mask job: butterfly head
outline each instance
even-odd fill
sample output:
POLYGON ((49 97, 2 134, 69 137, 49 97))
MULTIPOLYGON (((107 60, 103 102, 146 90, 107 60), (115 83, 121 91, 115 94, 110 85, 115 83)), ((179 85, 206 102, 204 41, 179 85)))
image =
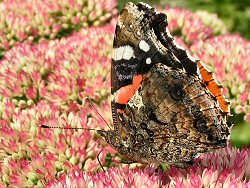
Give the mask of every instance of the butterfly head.
POLYGON ((102 130, 97 130, 97 133, 106 140, 107 143, 114 147, 119 147, 120 143, 119 138, 118 140, 118 135, 116 131, 110 130, 106 131, 102 130))

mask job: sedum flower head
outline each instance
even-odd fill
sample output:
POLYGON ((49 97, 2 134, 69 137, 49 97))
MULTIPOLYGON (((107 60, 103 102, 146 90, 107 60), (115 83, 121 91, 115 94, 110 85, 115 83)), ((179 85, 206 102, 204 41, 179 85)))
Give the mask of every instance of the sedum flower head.
POLYGON ((227 148, 221 149, 211 154, 203 155, 197 159, 194 165, 187 169, 183 169, 172 167, 165 172, 163 172, 151 167, 143 168, 145 169, 112 168, 104 172, 94 173, 76 171, 51 182, 46 186, 51 188, 72 187, 133 187, 137 188, 142 187, 154 188, 165 187, 169 188, 173 187, 186 188, 191 188, 195 187, 199 188, 204 187, 241 187, 246 188, 250 186, 250 182, 248 181, 250 173, 250 150, 246 149, 238 150, 230 146, 227 148))
POLYGON ((198 10, 200 11, 195 12, 195 13, 198 17, 198 18, 202 20, 203 24, 212 28, 214 36, 215 35, 219 35, 226 34, 228 32, 227 29, 226 25, 223 22, 219 17, 218 19, 218 15, 213 13, 210 13, 206 11, 198 10))
POLYGON ((168 26, 171 33, 175 36, 180 36, 184 39, 183 40, 187 45, 191 45, 192 44, 198 40, 202 40, 203 41, 216 35, 222 34, 227 32, 226 26, 223 23, 217 16, 218 15, 213 14, 203 11, 199 11, 195 13, 192 12, 186 9, 173 7, 166 7, 168 8, 161 10, 167 14, 169 24, 168 26))
POLYGON ((244 119, 250 123, 250 96, 249 92, 250 88, 250 74, 249 76, 250 68, 250 42, 237 35, 224 35, 222 36, 215 37, 204 42, 200 41, 195 44, 191 47, 191 51, 200 59, 213 69, 216 77, 227 89, 225 92, 232 102, 232 107, 237 114, 243 113, 245 115, 244 119))
POLYGON ((115 0, 89 0, 85 1, 69 0, 55 1, 45 0, 38 0, 34 1, 30 0, 17 0, 13 1, 5 0, 0 3, 0 31, 1 29, 0 38, 0 49, 7 49, 19 42, 26 40, 36 41, 41 38, 48 38, 52 39, 56 37, 60 37, 64 36, 72 31, 88 26, 95 26, 102 25, 107 22, 117 13, 115 0))
POLYGON ((80 127, 93 129, 97 130, 107 128, 106 123, 96 113, 86 100, 88 96, 97 106, 97 110, 107 119, 111 118, 110 111, 110 103, 108 100, 110 84, 110 57, 112 37, 111 33, 114 33, 114 22, 106 26, 89 28, 83 29, 66 38, 50 41, 44 41, 38 44, 32 44, 27 42, 17 45, 5 53, 4 57, 0 62, 0 143, 0 184, 4 187, 9 185, 19 187, 31 187, 36 186, 43 187, 47 181, 53 179, 61 174, 65 174, 75 170, 95 171, 100 168, 97 158, 98 153, 102 150, 99 156, 101 163, 105 166, 110 166, 105 161, 106 155, 115 152, 108 145, 103 149, 104 144, 95 133, 94 131, 84 130, 42 129, 37 125, 46 124, 51 126, 68 127, 80 127))
POLYGON ((80 112, 76 113, 72 112, 68 114, 65 113, 61 114, 58 108, 52 104, 44 101, 40 102, 35 106, 25 109, 15 108, 15 104, 4 97, 0 103, 3 107, 1 111, 0 143, 0 184, 6 186, 10 185, 16 187, 44 186, 46 182, 53 179, 61 174, 65 174, 75 170, 95 171, 100 168, 97 158, 98 153, 102 150, 99 156, 100 161, 105 165, 105 158, 107 153, 113 153, 113 149, 108 146, 104 148, 98 137, 96 136, 94 131, 91 132, 87 130, 42 129, 37 125, 46 123, 52 126, 67 127, 79 127, 97 129, 97 126, 103 127, 100 120, 93 117, 89 106, 83 107, 80 112))
POLYGON ((13 101, 15 105, 24 108, 31 106, 42 100, 50 101, 64 110, 76 111, 80 105, 86 102, 84 98, 88 97, 98 103, 102 102, 106 103, 105 99, 109 96, 110 80, 110 58, 112 42, 112 34, 114 31, 114 22, 106 26, 83 29, 69 37, 58 40, 44 41, 36 45, 25 43, 20 44, 5 53, 4 57, 0 62, 0 95, 13 101))

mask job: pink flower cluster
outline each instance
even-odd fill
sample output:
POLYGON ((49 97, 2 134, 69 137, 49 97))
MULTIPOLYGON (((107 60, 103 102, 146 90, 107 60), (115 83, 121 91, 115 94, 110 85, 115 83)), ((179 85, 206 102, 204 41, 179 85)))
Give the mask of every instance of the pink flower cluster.
POLYGON ((136 188, 143 187, 153 188, 164 187, 169 188, 173 187, 184 188, 193 188, 212 187, 216 188, 223 187, 237 187, 246 188, 250 187, 250 183, 246 180, 250 177, 250 149, 246 149, 238 150, 230 147, 223 149, 209 155, 204 155, 197 159, 195 164, 191 167, 187 169, 180 169, 172 167, 165 172, 158 171, 152 167, 148 167, 143 169, 112 168, 104 172, 94 174, 80 171, 76 171, 60 178, 60 179, 51 182, 47 187, 53 188, 74 187, 108 187, 112 188, 119 187, 132 187, 136 188))
POLYGON ((4 57, 0 62, 0 135, 0 173, 2 178, 0 178, 0 186, 4 187, 8 185, 20 187, 20 185, 28 187, 36 186, 44 186, 48 180, 53 179, 60 174, 64 174, 74 170, 79 170, 94 171, 101 167, 97 160, 97 154, 103 149, 99 157, 105 167, 105 158, 107 153, 115 153, 108 145, 103 150, 104 142, 100 142, 99 138, 94 131, 82 130, 41 129, 38 124, 46 124, 51 126, 68 127, 79 127, 95 129, 103 129, 107 126, 103 120, 99 117, 89 104, 85 98, 86 97, 92 100, 98 111, 108 120, 111 118, 110 113, 110 101, 108 100, 110 87, 110 60, 114 28, 115 24, 112 21, 111 24, 100 27, 83 29, 66 38, 48 41, 44 41, 36 45, 26 42, 15 46, 5 53, 4 57))
POLYGON ((192 46, 191 45, 191 50, 193 53, 213 70, 217 78, 227 90, 225 93, 230 99, 232 103, 232 107, 237 114, 241 113, 245 114, 244 119, 245 121, 250 122, 250 64, 250 42, 244 39, 238 35, 224 35, 212 38, 204 42, 203 41, 199 41, 192 46))
POLYGON ((0 130, 0 187, 5 187, 10 184, 13 187, 23 187, 44 186, 49 181, 61 174, 66 174, 74 170, 94 171, 100 168, 97 158, 98 153, 102 150, 99 156, 100 161, 105 165, 105 158, 107 153, 115 153, 109 146, 104 147, 103 144, 96 135, 94 131, 83 130, 55 129, 44 129, 37 126, 40 124, 48 124, 52 126, 67 127, 81 127, 86 128, 99 129, 105 125, 102 121, 94 116, 89 105, 85 105, 80 112, 75 113, 73 112, 60 114, 60 109, 56 106, 48 102, 44 101, 39 102, 35 105, 29 108, 25 109, 16 108, 14 103, 4 97, 0 102, 1 109, 0 130))
POLYGON ((198 40, 204 41, 205 40, 214 36, 226 33, 227 31, 226 27, 222 21, 218 18, 216 14, 212 14, 204 11, 199 11, 195 13, 190 11, 186 9, 179 8, 167 7, 166 9, 160 10, 166 13, 168 18, 169 26, 168 26, 170 31, 174 36, 178 36, 182 38, 186 45, 190 46, 198 40))
POLYGON ((47 38, 52 39, 56 37, 60 37, 74 30, 78 30, 82 27, 93 25, 95 26, 104 24, 112 18, 118 12, 115 8, 118 3, 114 0, 90 0, 86 1, 68 0, 55 1, 45 0, 4 0, 0 2, 0 49, 4 50, 9 48, 16 44, 16 42, 27 40, 37 40, 41 38, 47 38))
POLYGON ((97 28, 90 28, 84 29, 74 34, 67 38, 63 38, 59 40, 44 41, 36 45, 33 45, 26 42, 18 45, 5 53, 4 59, 0 61, 0 78, 1 82, 0 89, 0 95, 13 101, 15 105, 24 108, 33 105, 42 100, 50 101, 60 107, 61 110, 72 111, 79 110, 77 106, 80 106, 87 101, 83 98, 88 97, 98 103, 102 101, 107 102, 103 100, 109 96, 110 84, 110 60, 114 27, 114 21, 109 25, 97 28))

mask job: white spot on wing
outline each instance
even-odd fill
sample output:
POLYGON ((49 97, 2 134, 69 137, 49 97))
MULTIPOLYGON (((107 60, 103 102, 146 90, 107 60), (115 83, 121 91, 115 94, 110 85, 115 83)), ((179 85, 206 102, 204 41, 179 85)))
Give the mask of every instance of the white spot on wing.
POLYGON ((148 52, 150 48, 149 44, 147 43, 143 40, 141 40, 139 44, 139 48, 142 50, 146 52, 148 52))
POLYGON ((146 60, 146 64, 151 64, 151 58, 147 58, 146 60))
POLYGON ((128 105, 132 107, 133 106, 137 107, 138 109, 138 110, 143 106, 145 106, 142 101, 142 96, 139 95, 138 90, 137 90, 135 94, 133 96, 128 103, 128 105))
POLYGON ((120 59, 130 60, 132 56, 133 58, 134 54, 134 51, 132 47, 127 45, 126 46, 122 46, 114 49, 113 59, 116 60, 122 60, 120 59))

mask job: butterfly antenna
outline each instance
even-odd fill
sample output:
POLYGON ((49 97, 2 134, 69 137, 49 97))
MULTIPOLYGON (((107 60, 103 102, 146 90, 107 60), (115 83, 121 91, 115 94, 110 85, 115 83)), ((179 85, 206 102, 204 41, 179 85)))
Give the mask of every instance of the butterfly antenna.
POLYGON ((111 128, 108 123, 104 118, 98 111, 94 106, 91 100, 87 97, 86 98, 90 105, 98 115, 99 115, 109 128, 110 130, 111 128))
POLYGON ((65 127, 53 126, 41 124, 39 125, 38 126, 42 128, 57 129, 75 129, 73 130, 79 129, 91 131, 96 131, 98 130, 89 128, 75 127, 65 127))
POLYGON ((105 170, 100 161, 100 155, 104 148, 102 148, 98 154, 97 157, 98 162, 100 165, 103 171, 105 172, 105 170))

